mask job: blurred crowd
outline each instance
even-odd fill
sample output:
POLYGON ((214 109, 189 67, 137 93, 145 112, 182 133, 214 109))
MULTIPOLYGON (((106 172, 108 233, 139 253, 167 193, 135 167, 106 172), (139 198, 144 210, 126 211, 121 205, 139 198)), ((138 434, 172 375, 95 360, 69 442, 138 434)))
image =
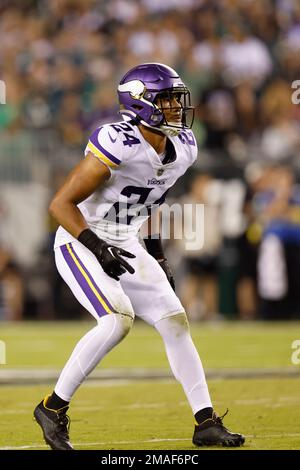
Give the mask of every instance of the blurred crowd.
POLYGON ((294 0, 0 0, 0 79, 5 82, 7 91, 6 104, 0 107, 0 318, 71 316, 84 314, 72 302, 57 278, 51 257, 51 247, 55 225, 45 216, 48 202, 66 172, 81 158, 88 133, 102 123, 119 120, 116 90, 119 79, 130 67, 142 62, 163 62, 176 69, 190 88, 196 109, 194 129, 200 148, 197 165, 170 196, 183 201, 199 201, 205 204, 205 222, 206 244, 199 253, 185 253, 181 244, 174 240, 167 249, 182 261, 176 268, 181 296, 192 319, 216 318, 219 314, 246 319, 297 316, 300 310, 298 295, 300 199, 297 183, 300 173, 300 107, 292 103, 292 81, 300 79, 300 2, 294 0))
POLYGON ((181 203, 204 204, 204 245, 199 252, 186 249, 186 239, 173 240, 168 248, 170 253, 176 254, 177 264, 183 268, 179 282, 180 296, 189 314, 191 320, 216 320, 224 317, 251 320, 259 319, 272 320, 300 318, 300 186, 296 181, 292 168, 285 165, 254 162, 246 167, 245 181, 238 179, 222 180, 205 173, 197 174, 191 177, 189 190, 180 198, 181 203))

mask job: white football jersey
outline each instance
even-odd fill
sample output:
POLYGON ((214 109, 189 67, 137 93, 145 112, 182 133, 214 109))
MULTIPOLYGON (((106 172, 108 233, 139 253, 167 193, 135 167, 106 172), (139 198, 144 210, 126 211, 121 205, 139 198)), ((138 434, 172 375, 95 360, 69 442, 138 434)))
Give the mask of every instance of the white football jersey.
MULTIPOLYGON (((137 236, 141 226, 149 216, 151 211, 164 202, 167 192, 194 162, 197 157, 197 146, 195 137, 191 130, 185 130, 175 137, 168 137, 173 145, 173 161, 164 164, 160 157, 149 143, 145 140, 138 127, 125 120, 114 124, 106 124, 94 131, 91 135, 85 151, 85 155, 90 152, 109 168, 111 175, 105 184, 80 204, 78 206, 89 226, 99 237, 115 243, 122 242, 137 236)), ((74 237, 61 227, 58 228, 55 241, 55 247, 74 241, 74 237)))

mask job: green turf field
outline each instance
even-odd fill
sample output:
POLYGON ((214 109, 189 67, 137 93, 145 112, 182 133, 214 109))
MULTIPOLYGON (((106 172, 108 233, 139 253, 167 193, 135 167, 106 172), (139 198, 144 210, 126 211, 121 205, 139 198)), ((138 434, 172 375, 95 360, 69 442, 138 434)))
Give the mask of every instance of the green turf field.
MULTIPOLYGON (((219 322, 221 323, 191 325, 191 333, 205 366, 210 368, 271 367, 293 367, 291 360, 292 349, 290 344, 296 339, 300 339, 300 322, 282 323, 251 323, 219 322)), ((95 322, 57 322, 55 323, 35 323, 1 324, 0 329, 0 339, 5 341, 7 350, 7 367, 39 367, 46 368, 63 366, 76 342, 91 328, 95 326, 95 322)), ((155 330, 142 322, 136 322, 127 338, 104 359, 101 367, 168 367, 162 342, 155 330)))
MULTIPOLYGON (((224 422, 231 429, 243 433, 248 437, 244 449, 300 449, 300 365, 291 365, 292 341, 300 338, 300 323, 294 323, 219 323, 217 324, 192 326, 192 334, 206 370, 211 371, 218 369, 250 371, 256 369, 278 371, 279 377, 209 380, 211 395, 217 411, 221 414, 228 407, 230 411, 224 422), (281 376, 283 370, 298 374, 293 377, 281 376)), ((75 395, 70 411, 72 441, 77 449, 193 449, 191 442, 193 418, 180 385, 171 380, 144 380, 135 381, 112 381, 86 382, 75 395)), ((7 365, 0 365, 0 375, 9 369, 32 368, 59 368, 64 364, 77 340, 92 327, 92 323, 25 323, 21 324, 0 324, 0 340, 5 341, 7 350, 7 365)), ((0 433, 0 448, 47 449, 42 439, 40 429, 32 419, 32 409, 45 393, 50 392, 54 382, 47 385, 23 385, 21 380, 19 385, 1 385, 0 391, 1 409, 1 428, 6 431, 0 433)), ((160 338, 153 329, 141 323, 136 323, 131 333, 103 362, 101 367, 109 369, 118 368, 158 368, 162 370, 168 366, 160 338)))

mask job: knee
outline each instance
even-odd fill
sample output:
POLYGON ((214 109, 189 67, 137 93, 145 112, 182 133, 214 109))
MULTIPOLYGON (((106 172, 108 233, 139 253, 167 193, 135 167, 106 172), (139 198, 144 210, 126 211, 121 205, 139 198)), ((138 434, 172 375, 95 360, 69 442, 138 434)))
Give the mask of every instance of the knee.
POLYGON ((166 333, 170 337, 178 338, 182 336, 189 335, 190 333, 188 320, 185 312, 183 312, 173 316, 162 319, 156 323, 155 327, 163 337, 166 333))
POLYGON ((128 334, 132 327, 133 323, 133 318, 129 316, 125 315, 122 315, 122 327, 123 325, 124 336, 126 336, 128 334))
POLYGON ((133 318, 127 315, 116 313, 103 316, 99 318, 97 327, 96 327, 98 334, 102 340, 103 334, 108 342, 112 340, 116 343, 120 342, 129 332, 132 326, 133 322, 133 318))
POLYGON ((119 334, 120 339, 123 339, 128 334, 132 327, 133 323, 133 318, 127 315, 119 314, 113 314, 115 318, 115 326, 119 334))

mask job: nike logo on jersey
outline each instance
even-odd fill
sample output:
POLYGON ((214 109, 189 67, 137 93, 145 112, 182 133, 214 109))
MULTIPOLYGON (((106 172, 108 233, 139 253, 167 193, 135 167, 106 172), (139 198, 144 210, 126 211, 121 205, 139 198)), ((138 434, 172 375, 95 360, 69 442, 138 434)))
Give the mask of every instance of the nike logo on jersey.
POLYGON ((113 139, 110 134, 108 131, 108 133, 109 137, 112 143, 115 143, 117 139, 118 138, 113 139))

